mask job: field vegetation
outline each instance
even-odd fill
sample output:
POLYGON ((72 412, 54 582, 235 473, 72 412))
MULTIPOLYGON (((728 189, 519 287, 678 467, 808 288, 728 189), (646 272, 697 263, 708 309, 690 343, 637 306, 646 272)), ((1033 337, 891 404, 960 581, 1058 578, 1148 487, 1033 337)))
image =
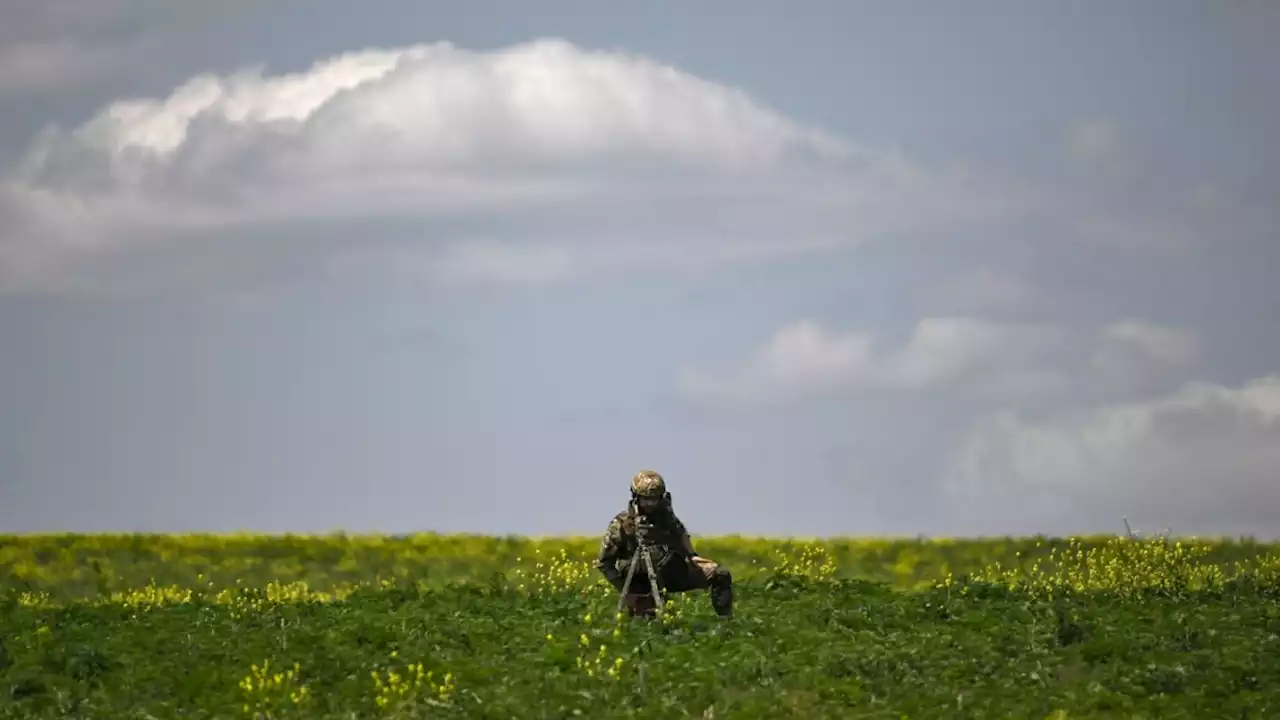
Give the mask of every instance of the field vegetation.
POLYGON ((730 567, 737 587, 736 617, 723 623, 700 592, 675 596, 660 621, 633 620, 615 615, 617 595, 590 566, 598 538, 504 538, 421 534, 409 536, 0 536, 0 718, 634 718, 1280 718, 1280 547, 1255 542, 1116 538, 949 540, 910 539, 791 541, 733 537, 695 539, 700 551, 730 567))

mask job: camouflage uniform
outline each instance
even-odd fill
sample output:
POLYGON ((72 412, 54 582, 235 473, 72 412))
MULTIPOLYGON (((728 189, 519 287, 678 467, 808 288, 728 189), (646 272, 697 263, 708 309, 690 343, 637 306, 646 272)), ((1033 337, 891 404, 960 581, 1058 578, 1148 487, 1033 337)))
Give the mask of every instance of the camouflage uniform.
MULTIPOLYGON (((732 614, 733 596, 732 577, 728 570, 712 560, 699 556, 694 549, 687 529, 673 511, 663 478, 656 472, 646 470, 636 474, 632 481, 632 503, 612 519, 600 545, 595 566, 618 591, 622 590, 630 562, 636 550, 637 501, 648 498, 661 500, 661 505, 646 516, 650 525, 649 538, 655 570, 664 593, 707 589, 716 614, 726 618, 732 614)), ((632 615, 650 615, 655 608, 647 572, 642 564, 636 568, 625 601, 632 615)))

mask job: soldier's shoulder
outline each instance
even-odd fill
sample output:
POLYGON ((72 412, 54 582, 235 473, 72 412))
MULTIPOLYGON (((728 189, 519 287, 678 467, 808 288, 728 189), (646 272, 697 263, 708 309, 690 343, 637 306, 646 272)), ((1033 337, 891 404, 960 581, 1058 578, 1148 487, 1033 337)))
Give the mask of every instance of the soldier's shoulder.
POLYGON ((629 515, 628 511, 624 510, 617 513, 610 521, 610 527, 624 527, 626 526, 629 515))

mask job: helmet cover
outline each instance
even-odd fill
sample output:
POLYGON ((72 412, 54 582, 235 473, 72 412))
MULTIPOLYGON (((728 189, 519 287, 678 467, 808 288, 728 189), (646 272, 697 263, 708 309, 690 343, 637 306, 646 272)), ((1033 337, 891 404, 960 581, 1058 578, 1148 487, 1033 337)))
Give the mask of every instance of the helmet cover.
POLYGON ((632 494, 638 498, 648 497, 653 498, 662 498, 666 492, 665 480, 658 472, 651 470, 641 470, 632 478, 631 487, 632 494))

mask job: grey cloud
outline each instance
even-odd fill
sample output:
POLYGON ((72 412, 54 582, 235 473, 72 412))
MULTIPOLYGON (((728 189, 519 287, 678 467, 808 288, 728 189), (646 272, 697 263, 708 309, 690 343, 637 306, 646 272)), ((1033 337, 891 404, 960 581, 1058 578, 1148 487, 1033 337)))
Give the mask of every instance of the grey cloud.
POLYGON ((217 3, 190 3, 149 0, 11 0, 0 7, 0 92, 37 92, 81 88, 103 80, 153 71, 157 58, 199 43, 200 33, 223 18, 240 15, 253 6, 248 0, 229 0, 217 3))
POLYGON ((1134 164, 1137 160, 1133 156, 1134 148, 1118 122, 1114 118, 1102 117, 1077 122, 1068 128, 1065 144, 1067 156, 1072 165, 1088 175, 1099 174, 1105 177, 1122 177, 1128 175, 1135 169, 1134 164))
POLYGON ((741 407, 776 407, 834 394, 878 392, 927 392, 954 391, 969 402, 1008 404, 1031 408, 1060 407, 1110 400, 1159 389, 1181 377, 1198 360, 1198 345, 1193 333, 1128 319, 1090 332, 1056 324, 1003 322, 970 317, 936 317, 920 319, 909 339, 898 349, 877 351, 873 337, 866 333, 835 334, 812 320, 801 320, 780 329, 740 367, 712 370, 688 365, 678 377, 678 389, 695 400, 741 407))
POLYGON ((40 90, 53 85, 85 84, 115 71, 120 59, 117 49, 98 46, 86 46, 62 39, 43 42, 13 42, 0 45, 0 92, 40 90))
POLYGON ((991 320, 1009 322, 1028 322, 1040 320, 1052 314, 1058 300, 1051 293, 1010 268, 989 265, 971 270, 955 269, 939 282, 919 283, 912 291, 922 315, 929 316, 944 313, 987 318, 991 320))
POLYGON ((1252 534, 1269 537, 1280 537, 1280 490, 1274 470, 1280 465, 1280 379, 1271 375, 1234 387, 1194 382, 1155 400, 1058 413, 1041 421, 1029 420, 1014 412, 1003 412, 982 421, 962 440, 951 460, 943 487, 954 514, 950 521, 961 532, 981 527, 996 532, 1085 532, 1119 528, 1121 516, 1127 516, 1147 529, 1167 528, 1179 535, 1252 534))
POLYGON ((167 8, 175 8, 175 4, 163 2, 148 2, 144 0, 59 0, 52 2, 45 0, 12 0, 5 4, 3 12, 4 23, 0 28, 0 41, 9 42, 36 37, 43 38, 68 34, 109 35, 124 33, 139 17, 167 8))

